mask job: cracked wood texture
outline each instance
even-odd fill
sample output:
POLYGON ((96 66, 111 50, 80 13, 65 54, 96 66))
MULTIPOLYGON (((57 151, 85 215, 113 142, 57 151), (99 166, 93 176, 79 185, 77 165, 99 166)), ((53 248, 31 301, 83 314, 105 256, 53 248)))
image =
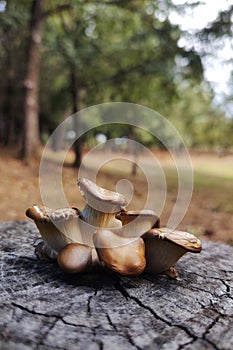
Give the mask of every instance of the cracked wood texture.
POLYGON ((34 255, 33 240, 38 237, 38 232, 33 222, 8 222, 0 224, 1 285, 0 290, 1 305, 0 320, 0 350, 63 349, 73 350, 118 349, 126 350, 145 349, 192 350, 233 349, 233 298, 232 294, 233 282, 233 248, 224 244, 205 243, 201 254, 186 254, 177 265, 180 276, 180 280, 172 280, 165 276, 152 277, 144 274, 135 279, 118 276, 102 270, 86 274, 67 275, 60 270, 55 262, 38 261, 34 255))

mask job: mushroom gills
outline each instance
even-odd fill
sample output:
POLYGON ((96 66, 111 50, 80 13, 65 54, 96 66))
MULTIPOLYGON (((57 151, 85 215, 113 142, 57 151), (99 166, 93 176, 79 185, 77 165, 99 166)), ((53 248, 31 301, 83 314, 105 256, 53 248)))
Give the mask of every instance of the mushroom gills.
POLYGON ((109 229, 118 227, 118 228, 122 226, 122 225, 121 221, 116 218, 115 214, 98 211, 88 205, 86 205, 84 209, 82 211, 82 217, 84 222, 89 224, 90 225, 100 228, 109 228, 109 229))
POLYGON ((129 238, 121 237, 112 232, 108 230, 99 230, 93 237, 94 244, 96 248, 100 262, 102 262, 104 266, 122 275, 131 276, 136 276, 141 274, 144 270, 146 265, 145 254, 145 246, 143 240, 139 237, 129 238))
POLYGON ((152 274, 156 274, 163 273, 167 271, 176 264, 177 261, 186 253, 185 249, 177 246, 170 242, 165 240, 161 240, 160 238, 156 237, 149 237, 144 239, 145 245, 145 249, 146 253, 145 253, 147 265, 146 263, 146 272, 152 274))

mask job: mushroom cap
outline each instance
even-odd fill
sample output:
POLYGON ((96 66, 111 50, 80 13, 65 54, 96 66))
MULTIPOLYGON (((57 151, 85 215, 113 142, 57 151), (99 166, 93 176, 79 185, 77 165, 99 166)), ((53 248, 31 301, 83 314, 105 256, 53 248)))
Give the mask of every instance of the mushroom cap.
POLYGON ((121 237, 109 230, 100 230, 94 235, 93 239, 98 255, 100 261, 108 268, 114 271, 123 275, 130 276, 136 276, 140 274, 144 271, 146 265, 145 254, 145 246, 143 240, 139 237, 129 238, 121 237))
POLYGON ((97 185, 90 180, 85 178, 79 180, 78 183, 81 192, 88 205, 98 211, 109 213, 115 213, 120 211, 127 204, 127 200, 122 194, 105 189, 97 185))
POLYGON ((34 204, 33 206, 28 208, 25 213, 26 215, 27 216, 35 221, 47 223, 45 222, 48 222, 49 214, 51 214, 52 210, 49 208, 45 206, 41 205, 42 206, 36 205, 34 204))
POLYGON ((81 244, 77 243, 71 243, 67 245, 58 253, 57 260, 57 261, 59 265, 65 272, 72 273, 77 273, 85 271, 87 268, 91 266, 92 262, 92 249, 86 245, 81 244))
POLYGON ((68 208, 53 210, 44 206, 34 205, 26 210, 26 214, 29 218, 33 219, 39 230, 45 244, 49 246, 53 251, 54 249, 57 253, 69 243, 76 242, 82 243, 82 236, 79 225, 79 210, 75 208, 68 208))
POLYGON ((25 213, 28 217, 32 219, 36 222, 44 223, 60 221, 74 219, 72 218, 77 217, 80 215, 80 211, 76 208, 68 208, 70 207, 59 209, 53 210, 43 205, 32 205, 34 206, 28 208, 25 213))
POLYGON ((156 227, 156 228, 160 227, 160 220, 152 210, 142 210, 140 211, 121 211, 118 215, 117 213, 116 218, 121 220, 123 225, 121 230, 116 231, 118 234, 125 237, 140 236, 151 229, 152 227, 156 227))
POLYGON ((163 228, 155 229, 153 228, 143 235, 143 239, 150 237, 157 237, 164 240, 168 241, 178 246, 179 246, 187 251, 195 253, 199 253, 202 249, 202 245, 200 240, 192 234, 187 232, 176 230, 172 230, 168 228, 163 228))

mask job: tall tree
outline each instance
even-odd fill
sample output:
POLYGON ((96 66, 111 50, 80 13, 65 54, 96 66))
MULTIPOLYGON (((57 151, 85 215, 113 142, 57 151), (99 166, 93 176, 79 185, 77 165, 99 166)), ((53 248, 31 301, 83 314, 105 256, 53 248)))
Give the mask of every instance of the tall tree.
POLYGON ((40 140, 39 133, 39 89, 40 69, 41 47, 43 28, 45 19, 54 13, 62 11, 65 9, 70 8, 70 4, 59 5, 55 8, 44 11, 43 6, 43 0, 33 0, 31 8, 31 16, 29 30, 29 36, 28 49, 26 59, 26 67, 24 83, 25 94, 24 101, 24 131, 23 144, 21 156, 26 160, 28 160, 33 156, 37 157, 39 153, 40 140))
POLYGON ((40 66, 41 46, 43 26, 43 0, 32 0, 31 17, 29 29, 29 39, 28 50, 26 60, 26 68, 24 84, 25 93, 24 102, 24 132, 22 152, 22 156, 26 161, 33 156, 37 157, 39 153, 40 138, 39 137, 39 72, 40 66))
POLYGON ((0 98, 0 111, 1 117, 0 124, 0 143, 5 146, 13 145, 18 142, 19 138, 18 126, 20 119, 21 112, 19 106, 19 102, 21 98, 21 83, 23 75, 23 65, 17 62, 24 62, 24 47, 26 31, 26 25, 28 18, 28 7, 23 3, 21 3, 16 7, 12 0, 8 0, 7 5, 4 11, 0 13, 0 73, 1 77, 0 98))
MULTIPOLYGON (((77 134, 79 131, 79 127, 80 129, 78 114, 77 114, 80 108, 79 106, 80 100, 80 87, 79 87, 77 74, 75 69, 76 68, 71 66, 71 85, 70 83, 71 89, 72 101, 74 118, 73 123, 74 121, 74 128, 77 134)), ((77 138, 77 140, 75 140, 74 145, 75 159, 73 163, 73 166, 79 168, 81 164, 82 148, 82 142, 80 138, 77 138)))

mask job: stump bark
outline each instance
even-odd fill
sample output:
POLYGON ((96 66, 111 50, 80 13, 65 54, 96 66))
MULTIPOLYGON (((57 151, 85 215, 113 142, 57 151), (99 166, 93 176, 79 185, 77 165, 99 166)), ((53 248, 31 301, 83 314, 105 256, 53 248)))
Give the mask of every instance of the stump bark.
POLYGON ((152 277, 145 274, 137 278, 125 278, 102 270, 87 274, 67 275, 60 270, 56 263, 37 260, 34 254, 33 241, 40 235, 32 222, 9 222, 0 224, 0 245, 1 275, 0 295, 1 301, 0 324, 0 350, 63 349, 73 350, 118 349, 126 350, 145 349, 192 350, 233 349, 233 247, 204 241, 202 254, 186 254, 176 266, 180 275, 180 280, 172 280, 165 276, 152 277))

